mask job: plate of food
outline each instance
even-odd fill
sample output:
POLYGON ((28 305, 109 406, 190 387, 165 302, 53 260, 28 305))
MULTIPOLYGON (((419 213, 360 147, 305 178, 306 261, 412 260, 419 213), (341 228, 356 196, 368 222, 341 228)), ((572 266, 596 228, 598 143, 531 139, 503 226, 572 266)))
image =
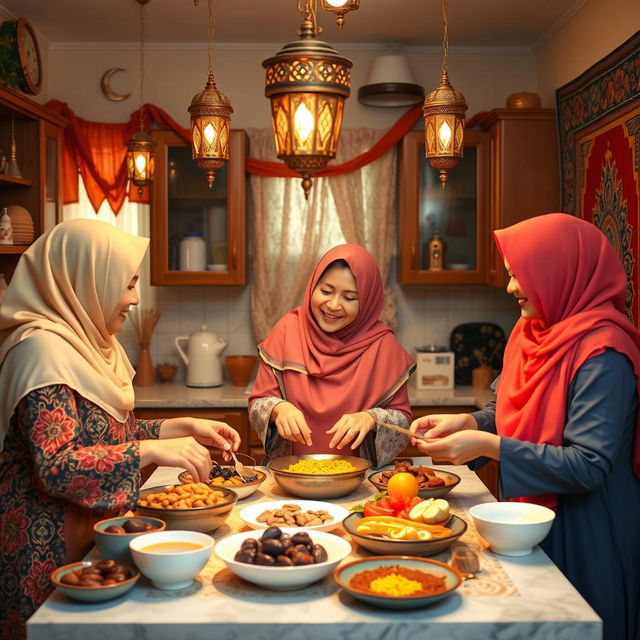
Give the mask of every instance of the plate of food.
POLYGON ((254 529, 262 529, 274 526, 283 527, 302 527, 306 529, 321 530, 327 531, 339 527, 349 513, 345 508, 328 502, 290 499, 286 500, 256 503, 246 507, 240 511, 240 517, 246 525, 254 529))
POLYGON ((408 473, 414 476, 418 482, 418 496, 422 498, 439 498, 444 496, 460 483, 460 477, 454 473, 424 466, 414 466, 411 462, 404 460, 396 462, 394 468, 378 471, 368 476, 368 480, 380 491, 386 491, 391 477, 398 473, 408 473))

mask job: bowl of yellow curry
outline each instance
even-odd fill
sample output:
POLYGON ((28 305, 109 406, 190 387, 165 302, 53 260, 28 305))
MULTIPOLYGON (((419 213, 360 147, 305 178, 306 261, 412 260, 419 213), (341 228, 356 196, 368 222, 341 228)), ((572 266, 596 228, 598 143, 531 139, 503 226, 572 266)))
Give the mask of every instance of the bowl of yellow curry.
POLYGON ((323 500, 341 497, 353 492, 362 484, 371 465, 368 460, 353 456, 334 454, 308 454, 285 456, 272 459, 268 464, 268 468, 275 480, 283 490, 292 495, 315 500, 323 500))

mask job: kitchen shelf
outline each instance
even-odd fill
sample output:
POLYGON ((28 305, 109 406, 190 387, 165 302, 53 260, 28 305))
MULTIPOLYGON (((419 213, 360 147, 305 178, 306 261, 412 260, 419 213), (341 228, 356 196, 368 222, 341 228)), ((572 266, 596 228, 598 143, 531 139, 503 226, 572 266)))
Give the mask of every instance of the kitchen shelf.
POLYGON ((19 255, 23 253, 28 249, 30 245, 0 245, 0 254, 11 255, 19 255))
POLYGON ((3 174, 0 174, 0 184, 4 184, 8 186, 31 187, 33 186, 33 181, 22 178, 7 175, 3 174))

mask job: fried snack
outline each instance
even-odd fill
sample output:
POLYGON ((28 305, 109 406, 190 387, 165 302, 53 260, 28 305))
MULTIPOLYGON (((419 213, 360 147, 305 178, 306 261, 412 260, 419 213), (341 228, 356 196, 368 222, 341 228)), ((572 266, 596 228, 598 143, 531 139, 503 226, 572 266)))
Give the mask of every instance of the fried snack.
POLYGON ((311 458, 307 459, 303 459, 289 466, 285 471, 309 474, 329 474, 344 473, 357 470, 356 467, 346 460, 340 459, 316 459, 311 458))
POLYGON ((261 523, 264 523, 270 526, 278 526, 301 527, 322 525, 323 523, 332 521, 333 517, 325 510, 308 510, 303 512, 300 506, 296 504, 284 504, 281 509, 271 510, 266 510, 257 516, 256 520, 261 523))
POLYGON ((227 498, 223 492, 215 490, 205 483, 190 483, 171 486, 161 492, 149 494, 139 500, 139 506, 163 509, 185 509, 212 506, 226 502, 227 498))

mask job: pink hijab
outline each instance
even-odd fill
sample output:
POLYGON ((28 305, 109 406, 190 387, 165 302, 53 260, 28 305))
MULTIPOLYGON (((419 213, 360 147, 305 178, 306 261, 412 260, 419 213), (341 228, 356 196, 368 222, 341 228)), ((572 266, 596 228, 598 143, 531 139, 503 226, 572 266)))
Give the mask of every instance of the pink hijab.
MULTIPOLYGON (((396 339, 390 327, 378 320, 383 306, 383 285, 379 268, 370 253, 358 245, 345 244, 333 248, 324 255, 316 267, 307 286, 303 303, 279 320, 259 348, 259 353, 264 362, 275 370, 282 372, 286 397, 302 411, 313 434, 313 444, 311 448, 293 443, 294 452, 329 452, 328 445, 331 437, 325 433, 343 414, 357 412, 385 404, 407 380, 414 366, 412 359, 396 339), (342 330, 332 334, 326 333, 317 325, 310 308, 311 296, 322 275, 329 264, 338 259, 345 260, 353 273, 359 293, 360 311, 354 321, 342 330)), ((265 394, 260 388, 254 388, 251 396, 258 397, 265 394)), ((406 412, 410 416, 410 409, 407 405, 406 412)))
MULTIPOLYGON (((586 360, 610 348, 628 357, 640 382, 640 336, 624 313, 627 278, 620 260, 608 239, 592 224, 564 213, 553 213, 536 217, 495 232, 496 245, 541 317, 529 320, 521 318, 512 331, 504 355, 504 366, 498 387, 496 417, 497 431, 501 435, 531 442, 561 445, 566 416, 567 392, 575 373, 586 360)), ((640 428, 637 422, 632 462, 634 471, 640 478, 640 428)), ((555 494, 527 498, 554 507, 557 501, 555 494)))

